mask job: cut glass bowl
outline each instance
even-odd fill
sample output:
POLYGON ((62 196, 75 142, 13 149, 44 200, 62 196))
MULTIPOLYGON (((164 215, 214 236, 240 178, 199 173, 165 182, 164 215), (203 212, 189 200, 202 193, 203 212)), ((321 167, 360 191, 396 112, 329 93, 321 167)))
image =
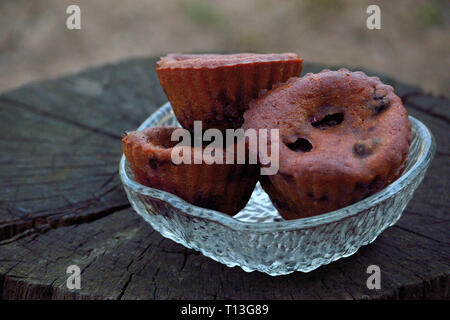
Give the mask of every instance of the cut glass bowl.
MULTIPOLYGON (((405 171, 399 179, 381 191, 354 204, 335 211, 312 217, 286 221, 282 219, 266 194, 258 183, 246 207, 233 217, 216 211, 195 206, 170 193, 142 185, 136 182, 125 156, 121 159, 119 171, 126 194, 135 211, 156 230, 166 237, 230 267, 238 266, 248 272, 257 270, 273 276, 287 274, 297 271, 308 272, 338 259, 352 255, 362 246, 373 242, 380 233, 397 222, 416 189, 421 182, 434 155, 435 145, 432 135, 425 125, 413 117, 409 117, 412 127, 413 138, 405 171)), ((169 103, 166 103, 145 121, 137 130, 155 126, 179 126, 169 103)))

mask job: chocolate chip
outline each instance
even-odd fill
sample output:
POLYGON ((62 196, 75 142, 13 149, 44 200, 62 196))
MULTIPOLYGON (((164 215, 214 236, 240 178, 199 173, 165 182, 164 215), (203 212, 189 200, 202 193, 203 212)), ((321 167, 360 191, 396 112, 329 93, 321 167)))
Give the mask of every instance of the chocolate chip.
POLYGON ((156 159, 153 158, 149 160, 149 165, 153 170, 157 170, 157 164, 158 164, 156 159))
POLYGON ((232 102, 229 98, 227 91, 224 89, 223 89, 217 94, 216 99, 216 100, 221 102, 224 106, 230 105, 232 102))
POLYGON ((371 154, 371 150, 367 148, 364 144, 358 143, 356 143, 353 147, 353 153, 358 157, 362 158, 367 156, 371 154))
POLYGON ((372 180, 368 186, 370 193, 374 193, 381 189, 384 185, 384 181, 382 179, 380 175, 376 175, 372 180))
POLYGON ((284 202, 285 201, 281 201, 278 199, 272 199, 272 202, 277 209, 282 210, 291 210, 291 209, 288 203, 284 202))
POLYGON ((356 182, 355 187, 356 191, 357 190, 366 188, 365 184, 361 182, 356 182))
POLYGON ((357 182, 355 185, 355 190, 361 192, 362 198, 366 198, 371 195, 381 190, 384 186, 384 182, 381 177, 380 175, 376 175, 370 182, 362 183, 364 182, 357 182))
POLYGON ((313 147, 312 145, 307 139, 303 138, 297 138, 294 142, 290 143, 286 143, 285 141, 286 146, 291 150, 295 152, 307 152, 311 151, 313 147))
POLYGON ((384 98, 387 94, 387 91, 385 87, 381 86, 382 87, 374 87, 373 90, 373 98, 376 100, 384 98))
POLYGON ((370 102, 370 106, 374 115, 378 115, 385 111, 390 105, 390 101, 389 100, 386 96, 378 99, 376 98, 370 102))
POLYGON ((316 197, 313 193, 309 192, 307 192, 307 196, 311 199, 318 202, 325 202, 329 200, 329 198, 325 195, 320 197, 316 197))
POLYGON ((311 125, 316 128, 318 128, 322 130, 325 130, 331 127, 337 126, 338 125, 342 123, 344 119, 344 114, 342 113, 336 113, 334 114, 330 114, 319 120, 316 120, 314 117, 312 122, 311 120, 311 125))
POLYGON ((383 98, 387 95, 383 92, 379 92, 375 91, 374 96, 374 100, 378 100, 383 98))
POLYGON ((193 202, 196 205, 207 208, 217 208, 221 206, 222 202, 221 198, 211 193, 205 192, 200 192, 195 195, 193 202))

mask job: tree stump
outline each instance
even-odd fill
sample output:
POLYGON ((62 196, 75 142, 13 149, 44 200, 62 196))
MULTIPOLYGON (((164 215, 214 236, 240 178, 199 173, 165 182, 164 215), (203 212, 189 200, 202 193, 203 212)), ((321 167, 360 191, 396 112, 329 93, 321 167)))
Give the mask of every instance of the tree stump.
MULTIPOLYGON (((0 95, 1 132, 0 215, 0 298, 9 299, 294 299, 449 298, 450 257, 448 180, 450 175, 448 138, 450 117, 450 102, 447 98, 430 95, 418 88, 381 75, 383 81, 393 86, 410 113, 430 127, 437 141, 437 154, 423 182, 397 224, 383 232, 375 242, 362 248, 355 254, 308 273, 297 272, 285 276, 273 277, 257 272, 247 273, 237 267, 229 268, 167 239, 156 232, 131 209, 118 177, 118 166, 121 155, 121 135, 124 130, 133 130, 166 100, 155 73, 155 58, 129 60, 86 70, 74 75, 30 84, 0 95), (81 289, 68 290, 66 267, 75 264, 81 267, 81 289), (368 266, 374 264, 381 268, 381 289, 369 290, 366 285, 368 266)), ((305 63, 304 72, 318 72, 326 66, 305 63)))

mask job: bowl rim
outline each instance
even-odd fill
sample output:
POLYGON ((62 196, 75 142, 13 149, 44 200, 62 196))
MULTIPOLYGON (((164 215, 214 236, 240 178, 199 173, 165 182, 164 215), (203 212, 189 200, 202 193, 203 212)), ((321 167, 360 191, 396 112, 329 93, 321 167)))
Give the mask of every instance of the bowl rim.
MULTIPOLYGON (((181 211, 183 214, 216 222, 237 231, 268 232, 285 231, 310 228, 331 223, 351 217, 358 214, 364 210, 373 207, 401 190, 411 183, 420 172, 427 169, 434 155, 436 147, 434 138, 431 132, 422 122, 411 116, 409 117, 412 127, 422 139, 422 146, 419 159, 394 182, 379 192, 353 204, 340 209, 319 215, 291 220, 286 220, 271 222, 258 223, 241 221, 233 217, 215 210, 199 207, 187 202, 174 194, 140 184, 128 176, 125 169, 127 161, 123 153, 120 161, 119 170, 120 177, 125 187, 130 189, 139 194, 153 197, 166 202, 181 211)), ((173 112, 168 101, 146 119, 136 130, 142 130, 147 127, 156 125, 168 117, 173 117, 173 112)))

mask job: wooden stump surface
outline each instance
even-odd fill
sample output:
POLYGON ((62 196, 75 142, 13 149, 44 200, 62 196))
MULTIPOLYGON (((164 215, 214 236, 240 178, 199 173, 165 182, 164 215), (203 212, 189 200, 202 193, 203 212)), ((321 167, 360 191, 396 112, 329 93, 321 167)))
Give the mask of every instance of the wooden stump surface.
MULTIPOLYGON (((360 249, 356 254, 307 273, 296 272, 285 276, 273 277, 258 272, 246 273, 237 267, 229 268, 167 239, 155 231, 131 209, 118 177, 118 166, 121 155, 121 135, 124 130, 133 130, 166 100, 155 73, 155 58, 134 59, 90 69, 74 75, 29 84, 0 95, 1 164, 0 171, 0 298, 8 299, 298 299, 449 298, 450 249, 449 156, 450 102, 447 98, 430 95, 418 88, 381 75, 382 80, 393 86, 410 113, 431 128, 437 143, 436 155, 423 182, 396 225, 388 229, 373 243, 360 249), (81 267, 81 290, 68 290, 66 268, 74 264, 81 267), (381 290, 369 290, 366 286, 368 266, 374 264, 381 268, 381 290)), ((320 71, 324 66, 306 63, 303 73, 320 71)))

